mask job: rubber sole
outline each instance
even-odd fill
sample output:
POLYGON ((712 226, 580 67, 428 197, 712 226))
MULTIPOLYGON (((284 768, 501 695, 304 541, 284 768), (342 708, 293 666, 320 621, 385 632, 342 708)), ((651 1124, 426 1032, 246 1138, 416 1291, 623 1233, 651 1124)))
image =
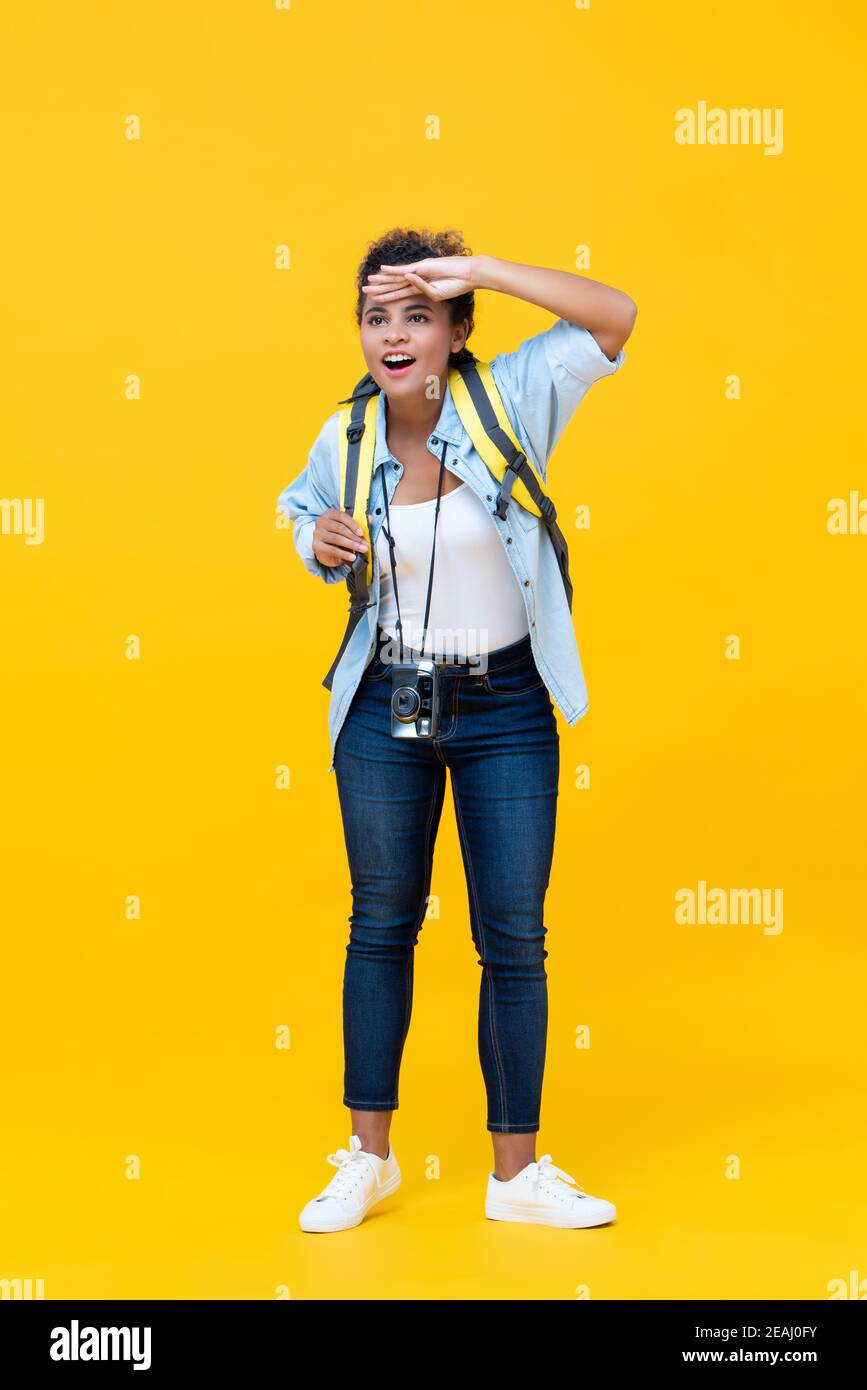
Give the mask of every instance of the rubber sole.
POLYGON ((567 1215, 559 1216, 553 1213, 529 1208, 519 1208, 500 1203, 486 1202, 485 1213, 487 1219, 535 1224, 544 1224, 562 1228, 575 1229, 585 1229, 600 1225, 608 1224, 616 1218, 616 1209, 608 1216, 599 1216, 594 1219, 581 1221, 567 1215))

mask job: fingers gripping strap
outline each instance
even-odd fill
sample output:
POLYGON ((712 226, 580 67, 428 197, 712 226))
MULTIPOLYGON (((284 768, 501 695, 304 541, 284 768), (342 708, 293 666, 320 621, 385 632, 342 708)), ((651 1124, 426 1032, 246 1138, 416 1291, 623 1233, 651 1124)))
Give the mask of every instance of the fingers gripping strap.
POLYGON ((373 551, 367 512, 373 466, 378 395, 355 401, 341 412, 339 427, 340 492, 342 509, 350 513, 361 528, 368 547, 366 554, 367 586, 371 588, 373 580, 373 551))

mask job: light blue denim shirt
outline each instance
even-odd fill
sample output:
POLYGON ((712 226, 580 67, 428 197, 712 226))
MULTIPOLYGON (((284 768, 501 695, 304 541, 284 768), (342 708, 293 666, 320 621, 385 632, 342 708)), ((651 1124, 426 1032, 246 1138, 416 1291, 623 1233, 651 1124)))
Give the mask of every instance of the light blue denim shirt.
MULTIPOLYGON (((587 691, 572 620, 555 554, 543 521, 511 498, 505 520, 495 516, 498 486, 465 430, 446 385, 440 416, 426 444, 438 463, 447 442, 446 468, 474 489, 489 511, 524 597, 533 655, 551 698, 571 726, 588 711, 587 691)), ((556 506, 556 489, 547 487, 548 461, 574 411, 594 381, 617 372, 627 355, 621 347, 613 361, 605 355, 590 332, 559 318, 548 328, 524 340, 516 350, 493 357, 489 365, 518 440, 556 506)), ((307 570, 327 583, 340 583, 342 597, 334 629, 334 652, 339 648, 348 614, 349 598, 344 582, 350 563, 325 567, 312 552, 314 522, 326 508, 340 508, 338 427, 341 409, 327 418, 310 452, 307 467, 279 494, 277 505, 293 522, 294 543, 307 570)), ((404 466, 390 453, 386 439, 385 394, 379 392, 371 506, 374 555, 372 605, 359 622, 334 674, 329 710, 331 761, 328 771, 334 772, 334 749, 350 703, 374 651, 379 609, 380 569, 375 543, 384 518, 381 471, 384 467, 389 502, 402 475, 404 466)), ((569 544, 570 519, 566 509, 557 521, 569 544)), ((572 564, 569 572, 577 596, 579 588, 572 564)))

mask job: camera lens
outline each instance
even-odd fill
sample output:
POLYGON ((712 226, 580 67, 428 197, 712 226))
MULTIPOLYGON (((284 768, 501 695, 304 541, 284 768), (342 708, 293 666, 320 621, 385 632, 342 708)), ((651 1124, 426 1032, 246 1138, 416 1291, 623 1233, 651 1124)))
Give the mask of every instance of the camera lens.
POLYGON ((393 693, 391 703, 393 713, 397 719, 403 722, 410 722, 415 719, 421 707, 421 702, 417 691, 413 686, 398 687, 393 693))

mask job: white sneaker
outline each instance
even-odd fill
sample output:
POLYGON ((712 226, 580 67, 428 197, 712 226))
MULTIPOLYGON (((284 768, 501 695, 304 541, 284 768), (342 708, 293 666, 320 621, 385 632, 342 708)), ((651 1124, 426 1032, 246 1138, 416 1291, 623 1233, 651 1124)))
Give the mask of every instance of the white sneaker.
POLYGON ((401 1174, 391 1146, 385 1159, 362 1149, 360 1136, 351 1135, 349 1150, 341 1149, 328 1156, 328 1161, 339 1170, 318 1196, 310 1200, 300 1212, 300 1229, 310 1232, 332 1232, 351 1228, 360 1224, 372 1206, 397 1190, 401 1181, 401 1174))
POLYGON ((616 1208, 612 1203, 589 1195, 566 1173, 551 1162, 551 1155, 547 1154, 529 1164, 510 1180, 502 1181, 489 1173, 485 1206, 485 1214, 489 1219, 544 1224, 560 1227, 581 1228, 607 1223, 616 1217, 616 1208))

